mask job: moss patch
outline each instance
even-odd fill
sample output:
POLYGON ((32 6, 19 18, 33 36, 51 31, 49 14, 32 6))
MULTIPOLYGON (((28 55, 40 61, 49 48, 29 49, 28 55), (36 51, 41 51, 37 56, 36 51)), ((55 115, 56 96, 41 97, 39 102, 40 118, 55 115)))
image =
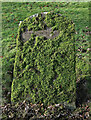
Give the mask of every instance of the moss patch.
POLYGON ((29 18, 25 19, 20 25, 18 32, 17 41, 17 50, 15 59, 14 70, 14 78, 12 84, 11 100, 12 102, 16 102, 21 100, 28 99, 33 103, 43 103, 46 105, 48 105, 63 102, 74 102, 75 100, 75 88, 76 90, 75 81, 75 50, 74 41, 75 43, 74 36, 74 24, 69 20, 67 18, 55 13, 49 12, 48 14, 44 15, 43 13, 38 15, 37 17, 29 18), (51 30, 50 30, 51 34, 55 33, 53 38, 50 36, 50 32, 49 34, 44 32, 50 29, 51 28, 51 30), (26 39, 27 35, 24 39, 24 35, 26 31, 29 31, 25 34, 30 34, 30 37, 26 39), (44 33, 41 36, 40 33, 44 33), (50 37, 47 36, 48 34, 50 37), (46 35, 45 37, 44 34, 46 35))

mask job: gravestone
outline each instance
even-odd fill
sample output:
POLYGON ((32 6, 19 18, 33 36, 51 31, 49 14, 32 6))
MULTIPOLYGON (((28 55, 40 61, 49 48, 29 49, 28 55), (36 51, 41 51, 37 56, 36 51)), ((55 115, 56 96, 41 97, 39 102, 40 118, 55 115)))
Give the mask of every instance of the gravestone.
POLYGON ((74 41, 75 43, 74 36, 74 25, 72 21, 60 14, 53 12, 43 12, 45 13, 36 14, 27 18, 23 21, 21 22, 19 26, 17 40, 16 38, 17 44, 17 49, 15 58, 14 69, 14 78, 12 83, 11 96, 11 101, 14 102, 19 102, 17 101, 28 99, 32 103, 42 103, 46 105, 48 105, 62 102, 66 102, 71 103, 75 102, 76 96, 76 91, 75 70, 75 50, 74 41))

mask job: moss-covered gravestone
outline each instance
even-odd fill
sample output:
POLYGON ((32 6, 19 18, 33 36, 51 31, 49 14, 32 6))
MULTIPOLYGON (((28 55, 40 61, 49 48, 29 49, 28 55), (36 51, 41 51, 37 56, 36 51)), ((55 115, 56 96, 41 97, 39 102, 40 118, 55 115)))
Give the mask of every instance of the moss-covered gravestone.
POLYGON ((48 13, 44 12, 46 13, 36 14, 28 18, 27 18, 20 24, 18 32, 17 41, 17 50, 15 58, 14 69, 14 78, 12 84, 11 100, 12 102, 16 102, 22 100, 28 99, 33 103, 43 103, 46 105, 48 105, 63 102, 74 102, 75 100, 75 92, 76 88, 75 83, 75 62, 74 33, 74 25, 71 20, 68 19, 60 14, 50 12, 48 13))

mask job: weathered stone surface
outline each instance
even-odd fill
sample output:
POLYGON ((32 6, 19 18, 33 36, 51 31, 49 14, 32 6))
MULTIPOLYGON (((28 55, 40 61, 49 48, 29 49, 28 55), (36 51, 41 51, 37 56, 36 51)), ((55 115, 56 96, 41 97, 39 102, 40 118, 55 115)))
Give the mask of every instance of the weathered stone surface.
POLYGON ((36 103, 40 102, 45 104, 46 105, 63 102, 74 102, 75 100, 75 88, 76 90, 75 81, 75 50, 74 41, 75 43, 74 36, 74 24, 69 20, 61 15, 59 15, 55 13, 47 13, 43 15, 43 13, 41 14, 37 14, 31 18, 30 17, 26 19, 21 23, 18 31, 17 42, 17 51, 15 59, 14 70, 14 78, 12 84, 11 100, 12 102, 16 102, 20 100, 29 99, 32 103, 36 103))
POLYGON ((60 32, 60 31, 57 30, 53 31, 53 35, 51 34, 52 30, 52 28, 48 28, 47 30, 43 30, 35 31, 35 32, 31 30, 32 31, 27 31, 27 30, 23 33, 22 34, 22 38, 25 43, 28 39, 29 40, 30 37, 31 39, 31 34, 33 34, 33 33, 37 36, 43 36, 47 39, 52 39, 58 36, 60 32))

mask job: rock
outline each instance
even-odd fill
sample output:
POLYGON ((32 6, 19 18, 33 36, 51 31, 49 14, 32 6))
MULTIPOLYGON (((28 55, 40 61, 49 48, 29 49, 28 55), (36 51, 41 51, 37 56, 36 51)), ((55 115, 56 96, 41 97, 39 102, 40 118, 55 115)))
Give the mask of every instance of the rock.
POLYGON ((56 13, 49 12, 48 14, 44 13, 44 15, 42 18, 41 14, 36 14, 24 20, 21 24, 18 30, 17 43, 17 52, 15 57, 14 70, 14 78, 12 84, 11 97, 11 101, 14 102, 19 102, 17 101, 28 99, 27 96, 29 96, 29 98, 30 102, 34 104, 37 103, 43 103, 46 107, 46 105, 50 105, 55 103, 66 102, 64 101, 74 102, 76 97, 75 88, 76 90, 75 71, 75 60, 74 53, 75 55, 74 46, 74 41, 75 43, 74 36, 75 31, 74 28, 74 24, 69 20, 65 17, 61 15, 57 16, 56 13), (48 32, 51 32, 54 25, 55 27, 53 38, 49 36, 48 32), (30 37, 27 39, 23 37, 23 33, 25 32, 30 34, 30 37), (38 23, 36 20, 36 16, 38 16, 38 23), (30 31, 25 31, 28 27, 30 31), (42 26, 46 25, 47 27, 45 28, 42 26), (46 34, 46 38, 45 40, 45 36, 46 34))
POLYGON ((91 48, 88 48, 87 51, 91 51, 91 48))
POLYGON ((21 20, 19 24, 19 27, 22 22, 21 20))

